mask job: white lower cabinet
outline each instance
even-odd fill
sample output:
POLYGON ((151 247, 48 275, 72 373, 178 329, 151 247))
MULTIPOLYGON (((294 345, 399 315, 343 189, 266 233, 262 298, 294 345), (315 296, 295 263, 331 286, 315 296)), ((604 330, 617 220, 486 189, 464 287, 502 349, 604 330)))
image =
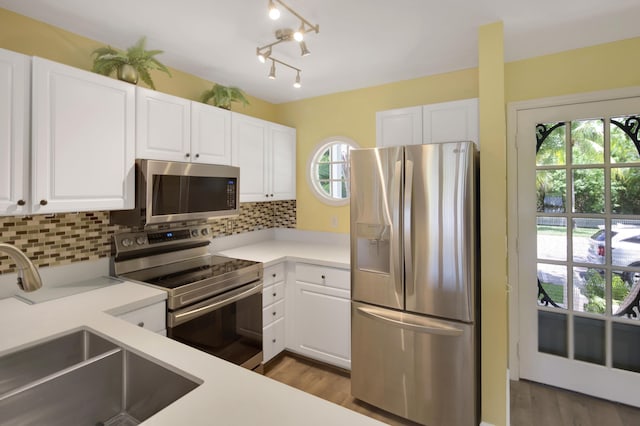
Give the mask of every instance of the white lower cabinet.
POLYGON ((295 273, 296 278, 294 292, 292 325, 293 329, 293 344, 289 346, 291 350, 305 356, 343 368, 350 369, 350 278, 349 270, 342 269, 304 263, 297 263, 295 273))
POLYGON ((134 310, 118 315, 116 316, 119 318, 143 328, 147 329, 155 333, 166 335, 166 302, 162 301, 134 310))
POLYGON ((267 362, 284 350, 285 346, 285 263, 284 262, 265 268, 263 277, 263 362, 267 362))
POLYGON ((263 334, 263 357, 265 363, 277 355, 285 349, 285 319, 282 318, 264 327, 263 334))

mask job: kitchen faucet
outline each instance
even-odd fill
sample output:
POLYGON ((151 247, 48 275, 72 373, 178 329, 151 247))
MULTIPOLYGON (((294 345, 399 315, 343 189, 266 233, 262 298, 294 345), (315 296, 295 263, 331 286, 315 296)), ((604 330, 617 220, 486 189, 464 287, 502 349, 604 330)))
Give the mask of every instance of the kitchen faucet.
POLYGON ((41 278, 35 266, 25 254, 19 249, 13 245, 4 243, 0 243, 0 253, 6 254, 15 261, 18 271, 17 283, 20 288, 26 292, 32 292, 42 287, 42 283, 41 278))

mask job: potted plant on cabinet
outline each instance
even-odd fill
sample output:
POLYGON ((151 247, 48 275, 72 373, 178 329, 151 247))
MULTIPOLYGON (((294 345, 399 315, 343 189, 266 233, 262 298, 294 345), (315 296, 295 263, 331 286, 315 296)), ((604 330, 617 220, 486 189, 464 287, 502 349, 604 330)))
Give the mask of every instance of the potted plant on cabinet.
POLYGON ((116 50, 110 46, 103 47, 96 49, 91 53, 95 56, 92 70, 97 73, 104 75, 109 75, 116 71, 118 79, 129 82, 133 84, 137 84, 139 78, 151 88, 155 90, 155 86, 149 72, 154 69, 164 72, 171 77, 171 73, 166 67, 154 57, 164 51, 160 50, 146 50, 146 37, 142 36, 137 43, 130 47, 124 52, 116 50))
POLYGON ((249 103, 241 89, 231 86, 224 86, 219 84, 215 84, 212 88, 204 92, 201 99, 202 103, 207 103, 211 102, 214 106, 229 110, 231 109, 231 102, 241 102, 244 106, 249 105, 249 103))

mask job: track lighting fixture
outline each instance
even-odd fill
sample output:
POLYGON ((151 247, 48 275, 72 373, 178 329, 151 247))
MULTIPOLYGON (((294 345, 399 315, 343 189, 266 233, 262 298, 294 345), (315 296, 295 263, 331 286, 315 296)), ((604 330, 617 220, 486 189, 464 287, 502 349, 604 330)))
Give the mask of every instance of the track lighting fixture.
POLYGON ((300 72, 298 69, 295 81, 293 85, 294 88, 299 88, 301 87, 300 78, 300 72))
POLYGON ((279 19, 280 15, 280 12, 275 5, 273 1, 274 0, 269 0, 269 17, 273 20, 275 20, 279 19))
POLYGON ((301 52, 301 56, 306 56, 310 55, 311 52, 308 49, 305 42, 301 40, 300 44, 301 52))
POLYGON ((281 0, 269 0, 268 6, 270 18, 274 20, 279 18, 280 12, 275 3, 281 6, 297 18, 300 19, 300 27, 295 31, 289 28, 279 29, 275 32, 275 41, 265 45, 256 49, 256 54, 259 61, 264 64, 268 60, 272 61, 268 78, 275 79, 276 72, 275 67, 276 62, 280 64, 296 71, 296 77, 294 87, 298 88, 301 87, 300 80, 301 69, 295 67, 277 59, 272 56, 272 47, 283 42, 295 41, 299 43, 301 56, 308 56, 310 52, 304 40, 306 34, 312 32, 319 33, 319 25, 314 25, 296 12, 281 0))
POLYGON ((293 35, 294 40, 298 42, 302 42, 304 38, 305 29, 304 28, 304 23, 301 23, 301 25, 299 28, 293 35))
POLYGON ((275 62, 276 61, 272 59, 272 63, 269 74, 268 73, 268 78, 271 79, 275 79, 276 75, 275 62))
POLYGON ((270 57, 271 53, 272 52, 271 47, 269 47, 263 52, 259 49, 257 49, 257 55, 258 59, 261 63, 265 63, 268 58, 270 57))

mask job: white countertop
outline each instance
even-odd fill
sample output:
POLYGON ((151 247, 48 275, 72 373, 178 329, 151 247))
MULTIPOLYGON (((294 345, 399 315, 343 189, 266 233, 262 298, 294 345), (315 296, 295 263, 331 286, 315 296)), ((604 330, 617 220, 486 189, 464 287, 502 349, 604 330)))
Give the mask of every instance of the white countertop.
MULTIPOLYGON (((129 282, 125 282, 33 305, 29 305, 14 298, 0 300, 0 355, 82 328, 88 328, 146 357, 198 379, 203 384, 145 421, 144 425, 215 425, 374 425, 380 422, 252 372, 126 322, 107 313, 120 314, 166 299, 164 291, 129 282)), ((286 241, 266 241, 224 251, 223 254, 262 261, 267 265, 280 260, 311 260, 333 266, 348 266, 349 258, 348 248, 286 241)))
POLYGON ((350 264, 350 250, 348 245, 340 244, 315 243, 294 241, 278 240, 269 240, 256 243, 219 251, 217 253, 227 256, 263 262, 265 267, 281 261, 309 261, 318 264, 335 267, 344 268, 349 268, 350 264))

